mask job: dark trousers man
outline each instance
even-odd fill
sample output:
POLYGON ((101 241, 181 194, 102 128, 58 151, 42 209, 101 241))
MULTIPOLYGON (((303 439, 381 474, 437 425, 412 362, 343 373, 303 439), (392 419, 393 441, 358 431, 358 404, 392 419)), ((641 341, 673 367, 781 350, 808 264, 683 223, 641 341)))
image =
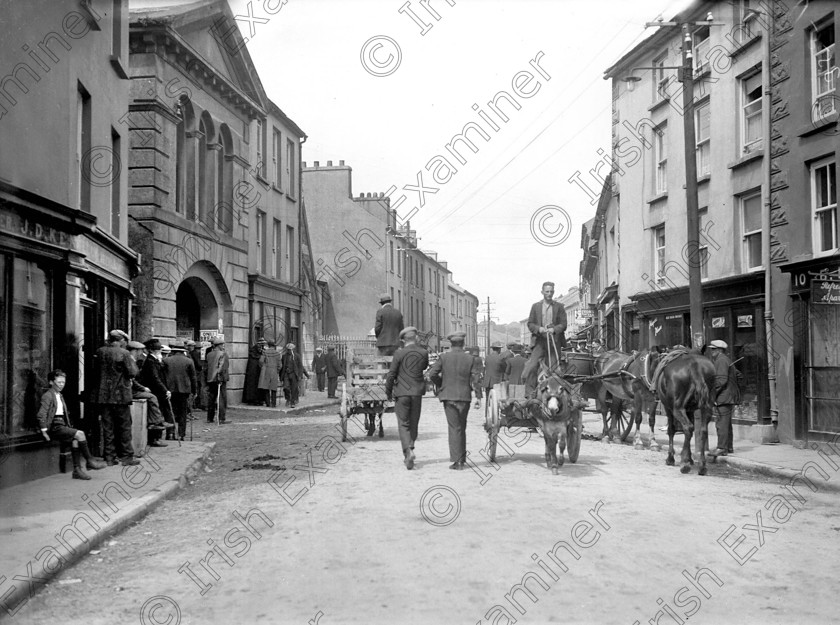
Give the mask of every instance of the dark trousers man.
POLYGON ((397 420, 398 430, 403 452, 405 455, 408 449, 413 450, 418 433, 418 426, 421 412, 422 400, 422 396, 402 396, 395 399, 395 413, 397 420))
POLYGON ((335 398, 336 396, 337 385, 338 381, 338 377, 328 377, 327 380, 328 384, 327 385, 328 398, 335 398))
POLYGON ((465 462, 466 458, 466 433, 467 417, 470 407, 470 401, 455 401, 445 400, 443 403, 448 425, 448 438, 449 442, 450 462, 457 463, 465 462))
MULTIPOLYGON (((549 363, 549 351, 544 341, 538 340, 534 346, 531 355, 525 365, 523 370, 522 377, 525 382, 526 389, 525 390, 527 399, 535 397, 538 377, 541 362, 549 363)), ((551 368, 558 366, 559 348, 555 351, 553 347, 550 351, 551 361, 551 368)))
POLYGON ((722 404, 714 407, 713 411, 716 417, 717 448, 729 452, 733 452, 733 437, 732 418, 733 406, 730 404, 722 404))
POLYGON ((287 403, 290 407, 294 407, 299 402, 299 381, 297 375, 290 375, 286 377, 284 387, 284 397, 287 403))
POLYGON ((316 372, 317 386, 319 392, 323 392, 325 387, 326 376, 326 372, 316 372))
POLYGON ((107 462, 112 462, 116 459, 123 461, 134 459, 134 452, 132 442, 132 421, 130 405, 120 405, 108 404, 101 406, 101 417, 104 445, 104 457, 107 462))
POLYGON ((170 400, 175 421, 177 425, 177 435, 180 440, 185 437, 190 395, 187 393, 172 393, 170 400))
POLYGON ((218 409, 219 420, 220 424, 225 422, 227 404, 226 387, 226 382, 210 382, 207 384, 208 394, 208 404, 207 423, 215 423, 216 410, 218 409))

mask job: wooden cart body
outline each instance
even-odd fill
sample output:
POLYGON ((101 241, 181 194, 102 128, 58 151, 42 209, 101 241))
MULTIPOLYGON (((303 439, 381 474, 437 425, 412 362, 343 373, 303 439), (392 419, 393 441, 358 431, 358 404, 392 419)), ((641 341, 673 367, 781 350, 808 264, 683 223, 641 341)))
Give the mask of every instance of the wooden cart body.
POLYGON ((371 418, 381 417, 384 412, 393 410, 393 403, 387 401, 385 385, 391 362, 393 357, 349 352, 347 356, 346 380, 342 385, 342 393, 339 411, 343 440, 346 440, 347 424, 350 415, 357 414, 364 414, 371 418))

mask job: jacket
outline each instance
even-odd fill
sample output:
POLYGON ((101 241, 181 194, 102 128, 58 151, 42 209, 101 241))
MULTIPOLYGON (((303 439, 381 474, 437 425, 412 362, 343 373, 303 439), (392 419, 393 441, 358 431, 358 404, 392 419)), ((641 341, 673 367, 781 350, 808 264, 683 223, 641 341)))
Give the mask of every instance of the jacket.
POLYGON ((213 349, 207 353, 205 374, 207 383, 226 383, 229 379, 229 358, 226 352, 221 351, 217 349, 213 349))
POLYGON ((335 352, 328 352, 326 359, 326 370, 328 378, 336 378, 345 374, 345 372, 335 352))
POLYGON ((412 344, 397 350, 394 354, 386 380, 385 388, 387 397, 424 396, 426 389, 424 374, 429 365, 428 353, 422 346, 412 344))
POLYGON ((712 394, 716 405, 735 405, 740 404, 740 390, 738 386, 737 375, 735 369, 727 355, 723 353, 720 353, 711 358, 715 368, 715 388, 712 394))
POLYGON ((37 415, 38 424, 40 429, 48 429, 54 425, 64 425, 70 427, 68 408, 63 396, 52 388, 50 388, 42 395, 39 409, 37 415), (64 416, 58 416, 56 414, 58 404, 57 397, 59 397, 63 406, 64 416))
POLYGON ((264 350, 259 361, 261 366, 258 385, 258 389, 269 390, 276 390, 280 383, 280 378, 279 374, 281 365, 281 360, 279 352, 274 347, 269 347, 264 350))
POLYGON ((281 365, 281 370, 280 374, 283 380, 287 380, 293 377, 299 379, 304 376, 303 366, 299 355, 291 351, 287 350, 282 354, 281 365))
POLYGON ((450 351, 443 353, 431 368, 429 375, 432 382, 439 388, 438 399, 442 401, 471 401, 471 389, 475 393, 475 397, 480 399, 482 395, 481 386, 481 372, 479 360, 459 347, 453 347, 450 351))
POLYGON ((379 308, 376 313, 375 327, 374 329, 377 339, 376 343, 377 347, 398 346, 400 343, 399 333, 404 329, 402 313, 391 305, 387 304, 379 308))
POLYGON ((168 389, 173 393, 186 394, 197 394, 197 375, 194 363, 192 358, 184 353, 176 352, 169 357, 166 362, 166 381, 168 389))
POLYGON ((519 385, 523 384, 522 375, 527 360, 519 354, 515 354, 512 358, 507 359, 506 366, 505 380, 514 385, 519 385))
POLYGON ((154 356, 150 355, 146 357, 142 368, 138 377, 139 382, 150 389, 153 394, 159 398, 163 397, 169 389, 167 385, 166 364, 157 360, 154 356))
POLYGON ((132 380, 138 373, 138 368, 130 353, 125 349, 112 345, 108 345, 98 349, 95 355, 96 378, 98 382, 92 399, 93 403, 105 405, 129 405, 133 403, 132 380))
POLYGON ((493 385, 503 381, 505 373, 506 364, 501 355, 493 352, 486 355, 482 387, 486 389, 495 386, 493 385))
POLYGON ((565 310, 562 304, 558 302, 552 302, 552 308, 553 314, 550 322, 547 325, 542 318, 542 312, 543 300, 532 305, 527 325, 531 333, 531 338, 530 345, 532 348, 539 342, 547 346, 546 337, 539 334, 539 328, 552 326, 551 332, 554 336, 557 349, 566 348, 565 332, 567 325, 567 319, 565 310))
POLYGON ((327 368, 327 357, 323 354, 316 354, 313 358, 311 365, 313 371, 317 374, 325 373, 327 368))

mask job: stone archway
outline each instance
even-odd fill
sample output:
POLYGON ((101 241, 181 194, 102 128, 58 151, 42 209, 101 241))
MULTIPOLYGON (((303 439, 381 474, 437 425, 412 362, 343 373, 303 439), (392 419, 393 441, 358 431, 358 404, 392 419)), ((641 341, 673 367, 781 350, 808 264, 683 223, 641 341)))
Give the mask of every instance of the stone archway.
POLYGON ((184 339, 189 338, 195 340, 199 340, 201 332, 211 330, 218 332, 219 321, 220 317, 219 304, 211 289, 202 279, 195 277, 190 277, 181 282, 176 292, 176 333, 179 338, 184 339))

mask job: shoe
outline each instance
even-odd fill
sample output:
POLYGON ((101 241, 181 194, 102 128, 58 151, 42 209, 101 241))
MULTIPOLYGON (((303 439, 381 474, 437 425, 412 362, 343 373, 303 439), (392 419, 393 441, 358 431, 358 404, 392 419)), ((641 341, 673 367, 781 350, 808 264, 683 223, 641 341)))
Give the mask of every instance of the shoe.
POLYGON ((162 425, 166 428, 174 428, 176 424, 174 423, 164 421, 162 425))
POLYGON ((167 426, 161 425, 150 425, 146 428, 149 430, 165 430, 167 426))
POLYGON ((730 447, 731 448, 727 448, 727 453, 731 454, 734 453, 734 449, 730 447))
POLYGON ((108 465, 104 461, 93 458, 86 461, 86 468, 89 470, 99 470, 103 469, 108 465))
POLYGON ((124 466, 135 466, 140 464, 140 461, 133 458, 130 459, 122 460, 121 463, 124 466))
POLYGON ((209 424, 213 424, 216 422, 213 420, 207 420, 206 423, 209 424))
POLYGON ((148 444, 149 447, 167 447, 168 445, 158 440, 148 444))
POLYGON ((73 469, 72 477, 73 479, 86 480, 90 480, 92 479, 86 472, 85 474, 84 470, 80 467, 73 469))
POLYGON ((178 439, 182 442, 186 439, 184 438, 186 437, 182 436, 178 439))
POLYGON ((451 465, 450 466, 449 468, 453 470, 463 470, 464 466, 463 463, 456 462, 451 465))
POLYGON ((415 456, 413 450, 409 449, 405 456, 404 462, 408 470, 412 470, 414 468, 415 456))
POLYGON ((721 448, 717 448, 714 450, 709 452, 708 456, 709 455, 716 458, 716 457, 723 456, 727 456, 728 454, 726 450, 721 448))
POLYGON ((115 458, 105 458, 105 462, 106 466, 116 466, 120 464, 120 462, 115 458))
POLYGON ((231 423, 225 420, 221 420, 223 421, 220 421, 220 425, 224 425, 229 424, 231 423))

